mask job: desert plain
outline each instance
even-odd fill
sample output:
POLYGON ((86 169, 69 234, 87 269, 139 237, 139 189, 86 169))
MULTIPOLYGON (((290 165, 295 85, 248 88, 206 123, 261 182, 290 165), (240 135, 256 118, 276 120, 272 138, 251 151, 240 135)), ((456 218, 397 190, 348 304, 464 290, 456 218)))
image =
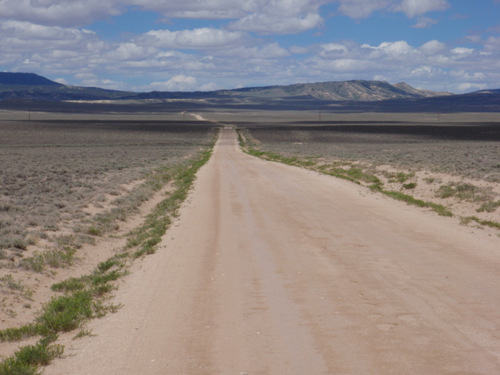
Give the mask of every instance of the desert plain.
POLYGON ((344 113, 309 111, 251 111, 214 109, 195 112, 136 113, 62 113, 10 111, 0 112, 0 288, 0 355, 5 362, 21 349, 49 336, 56 358, 43 370, 45 374, 272 374, 493 374, 500 371, 500 300, 495 290, 500 280, 500 115, 493 113, 344 113), (47 323, 47 308, 54 300, 86 291, 95 299, 88 313, 76 313, 76 324, 58 328, 47 323), (176 196, 185 172, 212 146, 214 155, 199 169, 182 205, 161 204, 176 196), (35 326, 29 334, 10 334, 26 325, 35 326), (153 233, 151 221, 162 222, 160 235, 153 233))

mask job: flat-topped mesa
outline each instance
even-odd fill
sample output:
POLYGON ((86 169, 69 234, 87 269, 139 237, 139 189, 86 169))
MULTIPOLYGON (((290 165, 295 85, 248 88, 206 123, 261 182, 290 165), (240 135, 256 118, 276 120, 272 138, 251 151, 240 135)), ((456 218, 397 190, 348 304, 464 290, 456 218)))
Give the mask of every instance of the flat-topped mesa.
POLYGON ((236 96, 284 98, 289 97, 298 97, 307 96, 321 100, 344 101, 377 101, 393 99, 414 99, 445 95, 450 93, 436 92, 417 89, 403 82, 394 85, 384 81, 356 80, 351 80, 347 81, 339 81, 308 83, 303 83, 281 86, 273 86, 246 88, 233 90, 223 90, 224 95, 236 96))

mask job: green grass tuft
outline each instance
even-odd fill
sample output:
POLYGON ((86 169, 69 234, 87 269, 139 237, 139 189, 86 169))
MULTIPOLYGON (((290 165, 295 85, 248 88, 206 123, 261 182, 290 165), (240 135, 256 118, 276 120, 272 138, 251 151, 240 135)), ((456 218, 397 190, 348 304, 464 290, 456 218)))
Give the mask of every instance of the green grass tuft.
POLYGON ((93 299, 90 291, 78 291, 71 295, 56 297, 51 300, 46 306, 43 313, 37 318, 37 322, 40 326, 39 333, 45 336, 59 332, 67 332, 79 327, 83 321, 90 319, 93 314, 93 299))
POLYGON ((427 202, 413 197, 412 196, 395 191, 386 191, 382 190, 381 192, 386 195, 394 199, 406 202, 408 204, 413 205, 424 208, 430 208, 441 216, 452 217, 453 213, 443 205, 437 204, 431 202, 427 202))
POLYGON ((62 347, 57 345, 52 346, 48 346, 42 343, 38 343, 38 344, 30 346, 26 346, 20 349, 15 355, 15 360, 28 365, 35 366, 45 366, 49 364, 53 359, 62 355, 63 351, 62 347))
POLYGON ((33 256, 22 259, 19 263, 19 266, 27 270, 31 270, 35 272, 42 273, 45 269, 47 265, 54 268, 61 268, 65 267, 70 266, 74 263, 75 257, 76 249, 69 247, 65 247, 61 250, 51 250, 43 252, 34 252, 33 256))
POLYGON ((50 345, 50 343, 54 341, 55 337, 48 339, 43 339, 38 343, 34 345, 25 346, 21 348, 11 357, 0 363, 0 375, 34 375, 39 374, 38 367, 50 364, 52 360, 62 355, 64 351, 63 347, 59 345, 50 345))
POLYGON ((29 324, 18 328, 11 328, 0 330, 0 342, 13 342, 22 340, 27 338, 32 337, 37 335, 39 331, 39 324, 29 324))
POLYGON ((71 278, 52 285, 51 288, 53 291, 69 293, 70 292, 80 291, 86 288, 86 283, 84 279, 82 278, 71 278))
POLYGON ((417 183, 413 182, 413 183, 404 184, 403 183, 402 188, 408 190, 415 189, 417 187, 417 183))
POLYGON ((474 216, 468 216, 470 217, 465 217, 463 220, 463 222, 467 224, 468 223, 471 221, 474 221, 481 225, 486 226, 497 229, 500 229, 500 223, 498 222, 491 221, 487 220, 483 220, 474 216))
POLYGON ((492 201, 483 203, 479 209, 477 209, 477 212, 495 212, 500 206, 500 200, 498 201, 492 201))

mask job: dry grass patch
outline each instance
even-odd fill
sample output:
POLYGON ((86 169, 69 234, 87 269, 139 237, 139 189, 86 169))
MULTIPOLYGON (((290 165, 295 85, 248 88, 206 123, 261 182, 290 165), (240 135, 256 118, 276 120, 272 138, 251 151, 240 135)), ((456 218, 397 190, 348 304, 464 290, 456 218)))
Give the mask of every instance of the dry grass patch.
MULTIPOLYGON (((144 201, 164 182, 149 178, 160 167, 169 169, 211 142, 210 126, 185 126, 160 122, 76 122, 67 123, 58 121, 36 122, 19 122, 0 122, 2 137, 0 141, 0 232, 0 267, 10 261, 14 261, 42 237, 52 243, 59 233, 74 232, 96 236, 117 228, 109 223, 115 219, 122 220, 144 201), (94 204, 104 204, 106 196, 115 197, 112 211, 94 216, 85 211, 88 206, 94 204), (130 192, 124 188, 135 181, 148 181, 149 186, 142 186, 130 192)), ((85 237, 75 237, 77 243, 85 243, 85 237)))

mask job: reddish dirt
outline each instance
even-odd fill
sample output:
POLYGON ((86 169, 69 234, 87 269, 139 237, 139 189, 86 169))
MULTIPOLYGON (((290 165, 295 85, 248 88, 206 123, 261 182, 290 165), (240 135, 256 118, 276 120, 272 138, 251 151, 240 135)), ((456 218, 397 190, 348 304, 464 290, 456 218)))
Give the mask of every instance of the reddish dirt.
POLYGON ((47 368, 44 374, 212 374, 267 374, 280 375, 301 374, 500 374, 500 249, 498 237, 459 225, 453 221, 371 192, 354 184, 301 169, 264 161, 244 154, 238 149, 234 129, 224 129, 211 160, 200 172, 195 186, 176 224, 168 231, 157 253, 136 264, 117 292, 115 301, 124 304, 119 312, 88 324, 95 336, 75 340, 65 338, 66 356, 47 368))

